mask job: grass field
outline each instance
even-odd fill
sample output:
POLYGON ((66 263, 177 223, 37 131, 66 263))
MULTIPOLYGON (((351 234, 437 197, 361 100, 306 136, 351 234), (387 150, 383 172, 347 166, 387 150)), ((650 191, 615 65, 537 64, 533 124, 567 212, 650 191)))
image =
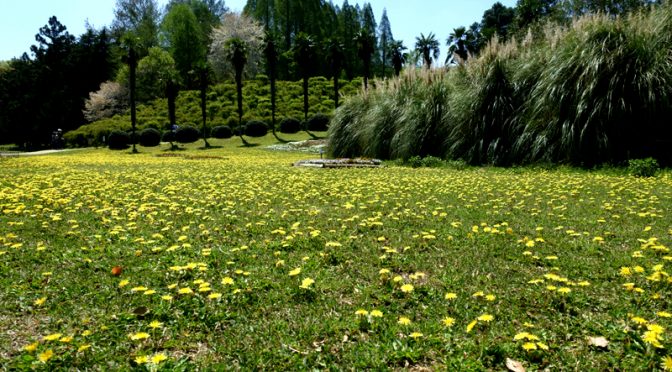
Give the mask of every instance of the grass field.
MULTIPOLYGON (((0 158, 0 369, 224 369, 393 369, 504 370, 508 357, 528 369, 573 370, 648 370, 672 366, 671 350, 672 302, 669 248, 672 237, 672 175, 668 172, 651 179, 635 178, 615 171, 589 172, 568 169, 418 168, 389 166, 381 169, 297 169, 289 165, 307 154, 267 151, 264 147, 242 148, 236 138, 212 143, 222 147, 203 151, 194 146, 175 152, 140 148, 140 154, 93 149, 36 157, 0 158)), ((269 135, 260 144, 273 143, 269 135)))

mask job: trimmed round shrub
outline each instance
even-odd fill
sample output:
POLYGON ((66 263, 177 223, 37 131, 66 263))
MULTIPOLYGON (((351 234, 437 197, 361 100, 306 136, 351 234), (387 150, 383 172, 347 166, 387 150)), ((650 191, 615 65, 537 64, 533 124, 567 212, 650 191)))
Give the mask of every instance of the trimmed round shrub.
POLYGON ((161 141, 161 133, 156 129, 152 128, 148 128, 141 131, 139 137, 139 145, 146 147, 154 147, 159 145, 161 141))
POLYGON ((283 133, 291 134, 299 132, 301 129, 301 125, 300 121, 294 118, 284 118, 280 123, 280 132, 283 133))
POLYGON ((233 136, 233 132, 231 128, 228 126, 217 126, 212 129, 211 133, 212 137, 219 139, 225 139, 230 138, 233 136))
POLYGON ((129 134, 123 131, 112 131, 109 136, 108 141, 108 145, 109 149, 114 150, 123 150, 128 148, 131 140, 129 134))
POLYGON ((189 126, 185 126, 177 129, 175 133, 175 138, 177 142, 182 143, 191 143, 195 142, 199 139, 200 135, 199 131, 195 127, 189 126))
POLYGON ((318 113, 308 119, 308 131, 327 131, 329 126, 330 118, 324 114, 318 113))
POLYGON ((175 142, 176 140, 175 132, 174 132, 170 130, 168 131, 163 132, 161 139, 162 142, 175 142))
POLYGON ((248 122, 244 129, 244 135, 251 137, 262 137, 266 135, 268 131, 268 126, 264 122, 258 121, 253 120, 248 122))

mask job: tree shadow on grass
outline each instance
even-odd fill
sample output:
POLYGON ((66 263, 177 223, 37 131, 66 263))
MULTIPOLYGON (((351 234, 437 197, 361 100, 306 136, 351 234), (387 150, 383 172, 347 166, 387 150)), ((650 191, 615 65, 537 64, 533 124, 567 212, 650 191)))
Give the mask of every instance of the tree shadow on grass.
POLYGON ((206 146, 199 147, 196 149, 200 150, 204 150, 219 149, 223 148, 223 146, 217 145, 210 145, 206 147, 206 146))
POLYGON ((241 148, 252 148, 257 147, 262 145, 257 143, 251 143, 247 142, 244 144, 242 144, 236 147, 241 148))

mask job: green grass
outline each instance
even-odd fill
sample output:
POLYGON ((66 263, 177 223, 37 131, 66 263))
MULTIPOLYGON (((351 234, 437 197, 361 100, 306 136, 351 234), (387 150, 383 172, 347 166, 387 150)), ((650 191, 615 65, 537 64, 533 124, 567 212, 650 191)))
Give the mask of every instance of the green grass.
MULTIPOLYGON (((93 149, 36 157, 3 159, 0 185, 0 361, 6 369, 154 369, 156 365, 137 366, 136 357, 166 354, 159 369, 370 369, 427 368, 458 370, 504 369, 506 357, 520 361, 527 369, 644 370, 657 369, 671 346, 668 330, 661 331, 661 350, 642 340, 647 329, 631 319, 635 315, 668 329, 672 322, 665 312, 672 312, 666 265, 671 238, 672 178, 668 171, 654 178, 636 178, 619 171, 587 172, 570 169, 416 168, 390 166, 380 169, 301 169, 288 166, 306 154, 267 151, 263 146, 276 141, 270 136, 252 140, 261 146, 245 148, 237 138, 210 141, 219 148, 201 150, 202 142, 186 146, 184 151, 139 148, 140 154, 93 149), (515 336, 524 331, 536 336, 549 350, 525 351, 515 336), (588 336, 604 336, 610 343, 606 350, 589 345, 588 336), (494 316, 490 323, 480 319, 469 333, 466 326, 485 314, 494 316), (52 349, 53 355, 44 365, 37 358, 52 349), (211 291, 199 293, 200 280, 210 283, 211 291), (67 342, 42 340, 55 332, 67 342), (146 340, 131 340, 139 331, 150 334, 146 340), (112 276, 111 269, 118 265, 124 269, 119 277, 112 276), (299 287, 306 277, 316 281, 306 289, 299 287), (620 276, 622 266, 631 268, 630 277, 620 276), (144 317, 133 313, 143 306, 149 311, 144 317), (178 289, 188 287, 196 293, 180 295, 178 289), (409 317, 411 325, 398 324, 399 317, 409 317), (442 321, 449 316, 456 322, 449 328, 442 321), (405 283, 413 286, 411 293, 400 290, 405 283), (34 352, 23 347, 39 341, 34 352), (211 293, 222 293, 220 299, 207 299, 211 293), (149 327, 152 321, 163 323, 156 330, 149 327), (372 309, 382 311, 382 317, 371 316, 372 309), (456 293, 456 299, 445 300, 446 293, 456 293), (625 282, 642 290, 626 290, 625 282), (362 308, 370 315, 355 315, 362 308), (221 284, 229 276, 234 284, 221 284)), ((298 134, 286 139, 307 139, 307 134, 298 134)))

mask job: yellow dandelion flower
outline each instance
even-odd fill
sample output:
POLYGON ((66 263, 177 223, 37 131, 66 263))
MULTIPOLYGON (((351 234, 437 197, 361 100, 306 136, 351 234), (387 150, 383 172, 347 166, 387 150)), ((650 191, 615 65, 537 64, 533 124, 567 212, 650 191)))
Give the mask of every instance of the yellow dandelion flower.
POLYGON ((635 316, 634 316, 630 318, 632 319, 631 320, 639 325, 644 325, 648 323, 648 321, 643 318, 635 316))
POLYGON ((537 345, 535 343, 531 342, 527 342, 522 345, 522 348, 527 351, 535 350, 537 349, 537 345))
POLYGON ((154 290, 147 290, 142 294, 147 295, 151 295, 156 293, 156 291, 154 290))
POLYGON ((41 306, 46 302, 47 298, 48 297, 42 297, 40 298, 39 298, 34 301, 34 305, 37 306, 41 306))
POLYGON ((383 317, 383 315, 382 311, 378 310, 372 310, 370 313, 371 316, 374 317, 383 317))
POLYGON ((476 325, 478 321, 476 320, 474 320, 468 324, 466 328, 466 332, 469 333, 476 325))
POLYGON ((178 291, 179 294, 193 294, 193 290, 192 289, 188 287, 183 287, 185 288, 180 288, 178 291))
POLYGON ((358 309, 355 313, 356 315, 361 316, 366 316, 370 313, 367 310, 363 309, 358 309))
POLYGON ((660 366, 661 368, 662 369, 666 371, 672 371, 672 356, 669 356, 669 355, 663 358, 662 358, 660 366))
POLYGON ((446 293, 444 297, 446 300, 450 300, 458 298, 456 293, 448 292, 450 293, 446 293))
POLYGON ((156 353, 158 354, 154 354, 151 358, 151 363, 156 364, 158 364, 168 359, 166 355, 163 353, 156 353))
POLYGON ((485 298, 487 301, 491 301, 491 302, 495 300, 496 298, 496 296, 491 294, 487 295, 486 294, 485 298))
POLYGON ((59 339, 63 336, 62 335, 61 333, 55 333, 43 337, 43 340, 46 341, 54 341, 59 339))
POLYGON ((232 285, 234 284, 234 280, 230 277, 226 276, 228 277, 224 277, 221 282, 222 285, 232 285))
POLYGON ((479 291, 472 294, 472 297, 476 298, 481 297, 483 297, 485 295, 483 291, 479 291))
POLYGON ((84 344, 82 345, 78 348, 77 352, 80 353, 89 349, 92 346, 89 344, 84 344))
POLYGON ((43 363, 45 363, 50 359, 52 358, 54 353, 53 353, 52 349, 49 349, 42 353, 39 353, 38 356, 38 360, 43 363))
POLYGON ((393 281, 393 282, 397 283, 403 281, 403 277, 401 276, 396 276, 392 279, 393 281))
POLYGON ((223 296, 222 295, 221 293, 213 293, 207 296, 209 297, 207 298, 212 299, 219 299, 223 296))
POLYGON ((541 342, 537 342, 537 345, 540 349, 545 350, 549 350, 548 344, 547 346, 546 344, 541 342))
POLYGON ((161 296, 161 299, 165 301, 171 301, 173 298, 173 296, 169 295, 165 295, 161 296))
POLYGON ((147 356, 136 356, 134 360, 136 364, 144 364, 148 363, 149 360, 147 356))
POLYGON ((489 314, 483 314, 477 318, 477 320, 485 322, 489 322, 493 320, 494 318, 495 317, 489 314))
POLYGON ((163 323, 158 321, 159 320, 153 320, 148 326, 153 329, 159 328, 163 326, 163 323))
POLYGON ((306 278, 302 280, 302 284, 301 284, 300 288, 307 289, 313 284, 316 282, 311 278, 306 278))
POLYGON ((294 269, 289 272, 289 276, 296 276, 300 274, 301 272, 301 268, 296 268, 294 269))
POLYGON ((567 294, 571 292, 571 289, 567 287, 562 287, 558 289, 558 292, 562 294, 567 294))
POLYGON ((30 352, 32 352, 36 350, 39 345, 39 342, 35 342, 31 344, 29 344, 23 347, 23 350, 30 352))
POLYGON ((660 311, 655 314, 660 317, 667 318, 672 317, 672 314, 668 312, 664 311, 660 311))
POLYGON ((411 320, 407 317, 403 316, 399 318, 397 323, 401 325, 409 325, 411 324, 411 320))
POLYGON ((73 337, 71 336, 66 336, 61 338, 60 337, 59 342, 66 343, 70 343, 73 339, 73 337))
POLYGON ((422 338, 424 335, 422 333, 418 332, 414 332, 409 335, 409 337, 410 337, 414 339, 422 338))
POLYGON ((141 340, 149 338, 150 336, 148 333, 144 332, 140 332, 133 334, 129 334, 128 338, 129 337, 132 340, 141 340))
POLYGON ((410 284, 405 284, 400 287, 401 291, 405 293, 409 293, 413 291, 414 290, 414 286, 410 284))
POLYGON ((455 319, 451 317, 445 317, 442 321, 445 326, 447 327, 451 327, 454 325, 455 321, 455 319))

